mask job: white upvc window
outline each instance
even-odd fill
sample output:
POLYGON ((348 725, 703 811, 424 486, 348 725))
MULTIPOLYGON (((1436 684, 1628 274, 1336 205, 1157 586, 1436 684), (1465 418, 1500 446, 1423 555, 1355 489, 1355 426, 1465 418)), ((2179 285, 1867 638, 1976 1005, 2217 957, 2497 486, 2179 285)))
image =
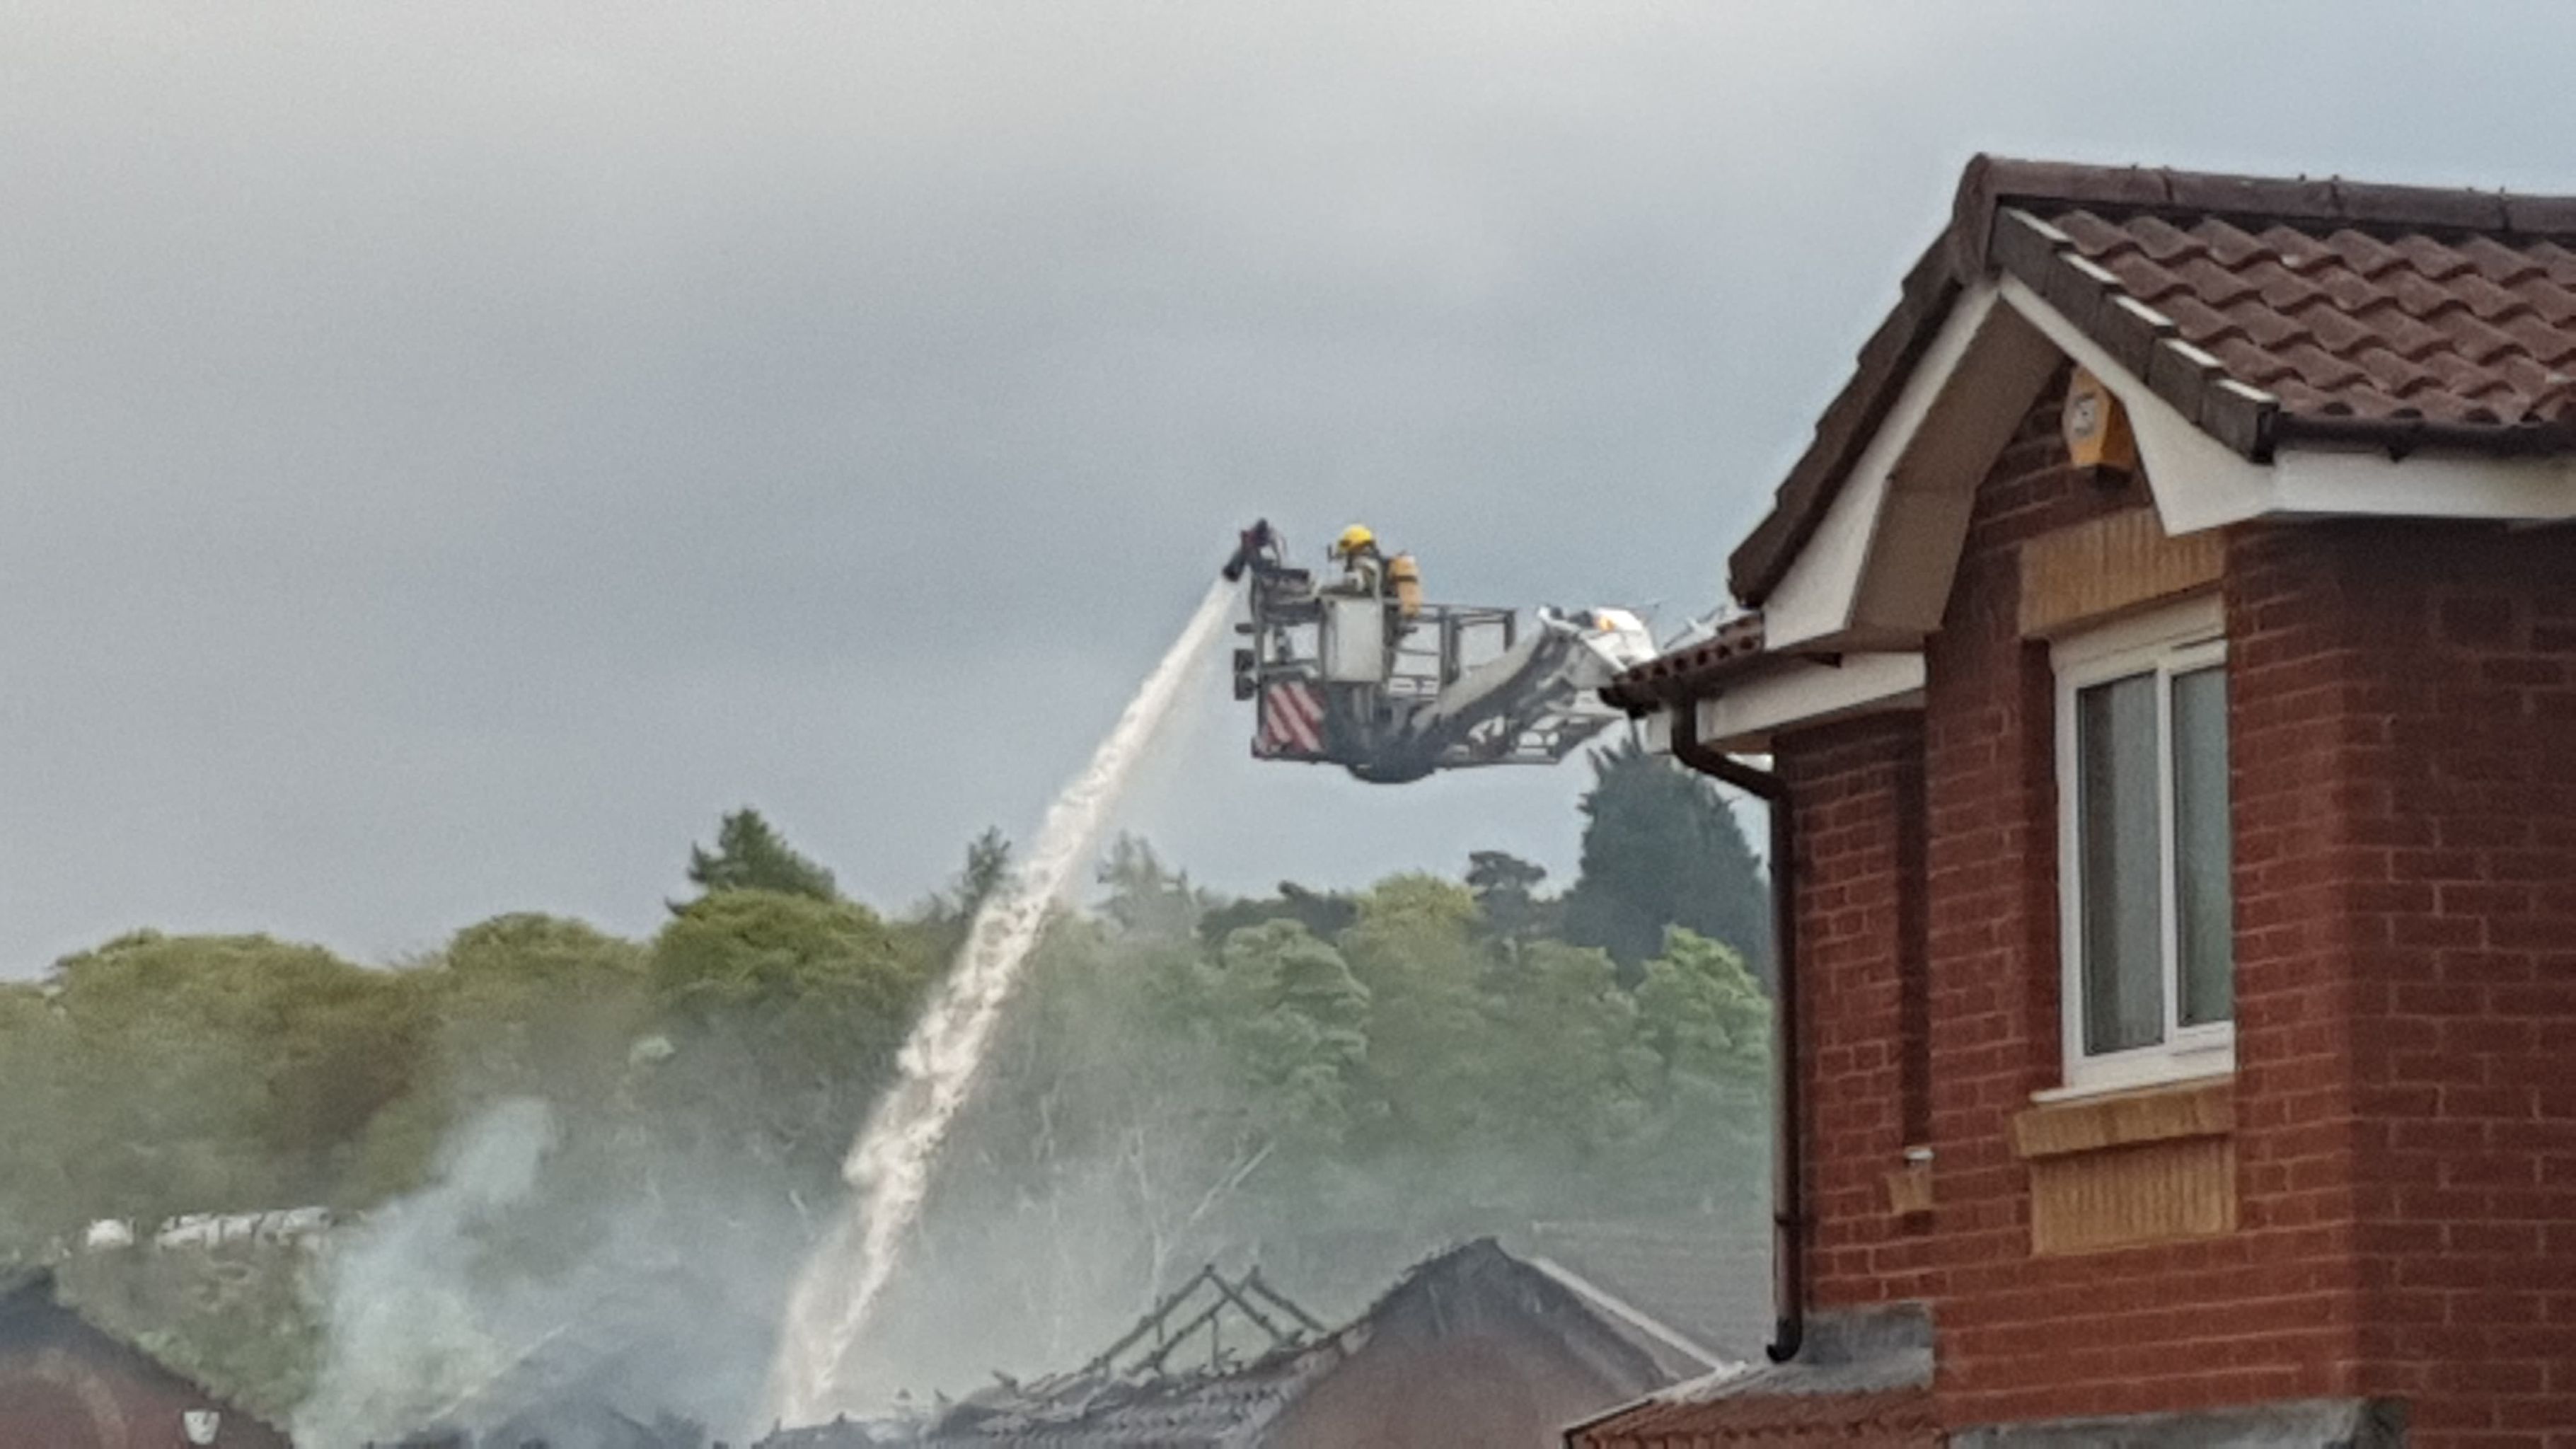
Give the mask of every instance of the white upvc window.
POLYGON ((2233 1069, 2233 943, 2225 656, 2218 602, 2205 597, 2060 639, 2051 650, 2055 670, 2065 1077, 2068 1090, 2086 1092, 2222 1072, 2233 1069))

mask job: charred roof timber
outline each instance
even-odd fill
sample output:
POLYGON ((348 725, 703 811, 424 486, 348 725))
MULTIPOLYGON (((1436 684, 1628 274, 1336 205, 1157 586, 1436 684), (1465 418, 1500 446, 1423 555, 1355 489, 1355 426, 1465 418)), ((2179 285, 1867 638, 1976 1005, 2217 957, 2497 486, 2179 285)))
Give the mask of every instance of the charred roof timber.
POLYGON ((1208 1367, 1220 1367, 1229 1360, 1221 1335, 1228 1307, 1268 1338, 1267 1349, 1289 1348, 1326 1331, 1324 1325, 1264 1281, 1256 1267, 1231 1282, 1211 1263, 1152 1308, 1132 1329, 1082 1369, 1083 1374, 1116 1377, 1158 1376, 1165 1373, 1177 1352, 1205 1330, 1208 1367), (1119 1361, 1133 1349, 1142 1353, 1122 1368, 1119 1361))

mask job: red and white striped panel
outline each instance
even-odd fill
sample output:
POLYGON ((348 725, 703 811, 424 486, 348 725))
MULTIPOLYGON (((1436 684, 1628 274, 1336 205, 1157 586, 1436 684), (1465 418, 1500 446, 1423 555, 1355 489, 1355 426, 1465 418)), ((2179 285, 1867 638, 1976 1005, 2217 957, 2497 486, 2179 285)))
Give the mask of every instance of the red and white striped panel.
POLYGON ((1268 685, 1261 694, 1258 731, 1254 753, 1261 756, 1322 754, 1323 701, 1316 686, 1303 680, 1285 680, 1268 685))

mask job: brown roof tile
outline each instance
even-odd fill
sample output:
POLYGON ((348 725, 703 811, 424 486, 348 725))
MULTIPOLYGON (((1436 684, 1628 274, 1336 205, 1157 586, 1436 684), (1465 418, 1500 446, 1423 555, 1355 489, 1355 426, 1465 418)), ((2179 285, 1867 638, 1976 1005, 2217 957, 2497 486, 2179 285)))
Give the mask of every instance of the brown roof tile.
POLYGON ((1945 1442, 1928 1387, 1907 1387, 1865 1392, 1827 1395, 1759 1394, 1694 1401, 1651 1400, 1583 1428, 1571 1437, 1583 1449, 1696 1449, 1720 1438, 1725 1444, 1794 1446, 1851 1443, 1934 1446, 1945 1442))
POLYGON ((1774 509, 1735 552, 1729 582, 1740 601, 1757 606, 1778 583, 1966 281, 2000 272, 2020 279, 2214 438, 2259 462, 2283 446, 2317 445, 2523 454, 2576 449, 2576 200, 2310 179, 2271 179, 1979 158, 1966 168, 1950 226, 1907 277, 1899 304, 1863 350, 1851 381, 1819 420, 1814 441, 1780 486, 1774 509))
POLYGON ((1708 639, 1668 652, 1625 671, 1600 692, 1604 701, 1616 708, 1638 712, 1686 700, 1762 656, 1765 645, 1764 621, 1760 614, 1749 614, 1724 622, 1708 639))

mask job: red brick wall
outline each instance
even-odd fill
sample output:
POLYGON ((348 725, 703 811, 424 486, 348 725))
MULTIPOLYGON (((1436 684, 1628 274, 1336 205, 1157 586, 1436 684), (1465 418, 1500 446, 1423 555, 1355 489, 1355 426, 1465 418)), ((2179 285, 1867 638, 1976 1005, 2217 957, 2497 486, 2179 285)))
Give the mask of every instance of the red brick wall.
POLYGON ((1800 1055, 1806 1083, 1807 1199, 1815 1221, 1808 1240, 1812 1295, 1818 1306, 1912 1298, 1921 1293, 1904 1226, 1885 1212, 1884 1176, 1902 1157, 1903 999, 1896 968, 1900 958, 1899 859, 1897 788, 1903 753, 1922 749, 1919 720, 1884 717, 1807 732, 1777 760, 1798 809, 1797 900, 1802 1001, 1809 1003, 1800 1055))
POLYGON ((2316 860, 2328 831, 2313 757, 2330 740, 2309 717, 2314 666, 2300 661, 2308 602, 2250 594, 2230 559, 2231 724, 2245 838, 2237 856, 2240 1230, 2226 1237, 2044 1259, 2030 1255, 2028 1173, 2008 1146, 2008 1121, 2060 1078, 2052 680, 2045 646, 2018 637, 2018 544, 2036 534, 2144 500, 2070 472, 2044 403, 1982 486, 1944 625, 1927 652, 1927 705, 1918 736, 1897 720, 1828 726, 1781 740, 1778 763, 1798 799, 1801 980, 1805 988, 1812 1297, 1819 1308, 1916 1297, 1935 1304, 1942 1418, 1953 1425, 2180 1409, 2358 1391, 2361 1287, 2353 1252, 2356 1172, 2347 978, 2329 916, 2336 899, 2316 860), (1900 1160, 1895 809, 1896 754, 1918 739, 1926 785, 1931 1113, 1936 1206, 1928 1221, 1895 1218, 1882 1184, 1900 1160))
MULTIPOLYGON (((2230 616, 2239 668, 2272 680, 2271 747, 2237 761, 2239 788, 2261 789, 2264 764, 2304 783, 2274 782, 2241 841, 2279 880, 2280 911, 2239 924, 2240 940, 2279 938, 2277 957, 2304 962, 2313 1010, 2349 1020, 2348 1044, 2313 1024, 2283 1033, 2345 1059, 2284 1062, 2266 1079, 2245 1075, 2243 1100, 2304 1115, 2348 1092, 2354 1110, 2363 1388, 2413 1401, 2415 1442, 2439 1447, 2576 1443, 2576 537, 2471 526, 2337 524, 2249 533, 2234 550, 2230 616)), ((2321 1194, 2313 1212, 2345 1210, 2321 1194)))

